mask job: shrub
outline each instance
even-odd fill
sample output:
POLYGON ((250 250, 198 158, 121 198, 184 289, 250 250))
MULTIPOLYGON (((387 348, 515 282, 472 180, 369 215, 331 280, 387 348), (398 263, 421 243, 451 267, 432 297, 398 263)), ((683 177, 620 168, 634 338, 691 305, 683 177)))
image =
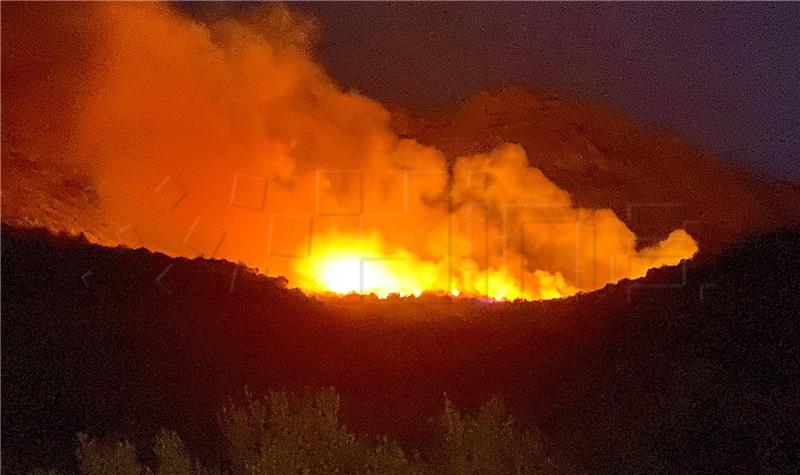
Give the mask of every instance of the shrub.
POLYGON ((463 414, 448 400, 445 401, 445 409, 440 419, 442 431, 442 443, 437 459, 438 463, 437 472, 455 474, 526 474, 557 473, 556 467, 544 453, 538 438, 529 433, 517 435, 513 427, 513 418, 507 415, 504 404, 499 399, 492 399, 481 407, 477 417, 463 414))
POLYGON ((333 389, 326 389, 319 392, 313 401, 295 410, 290 407, 288 395, 281 392, 271 392, 266 398, 254 399, 248 395, 248 401, 242 406, 234 405, 225 409, 220 419, 223 434, 229 445, 230 462, 233 473, 279 474, 294 473, 341 473, 364 474, 387 473, 415 473, 416 469, 408 461, 399 445, 384 438, 373 442, 358 438, 339 423, 340 398, 333 389))
POLYGON ((128 475, 141 475, 144 471, 143 466, 138 463, 135 448, 132 444, 126 441, 121 441, 110 443, 103 443, 95 439, 88 439, 87 434, 79 433, 78 438, 79 445, 77 451, 80 471, 87 475, 105 475, 109 474, 128 475))
MULTIPOLYGON (((432 463, 426 465, 416 457, 409 459, 399 445, 385 437, 377 439, 356 436, 339 422, 340 399, 337 393, 331 388, 322 390, 310 402, 293 406, 287 393, 271 391, 266 397, 255 398, 247 392, 244 402, 224 407, 218 418, 224 440, 226 459, 223 467, 214 469, 213 473, 273 475, 298 474, 458 474, 471 475, 556 473, 556 467, 544 453, 538 438, 529 433, 517 434, 502 402, 494 398, 483 406, 476 416, 462 413, 447 399, 440 421, 442 432, 441 444, 435 452, 432 463)), ((131 475, 152 474, 152 469, 137 462, 135 447, 128 442, 103 443, 79 433, 77 453, 80 471, 87 475, 131 475)), ((162 429, 154 439, 155 475, 204 475, 212 473, 192 458, 175 432, 162 429)), ((38 469, 34 475, 56 475, 38 469)))
POLYGON ((193 464, 178 435, 174 432, 166 430, 162 428, 155 440, 153 450, 156 456, 158 462, 156 473, 158 475, 191 475, 198 471, 199 465, 193 464))

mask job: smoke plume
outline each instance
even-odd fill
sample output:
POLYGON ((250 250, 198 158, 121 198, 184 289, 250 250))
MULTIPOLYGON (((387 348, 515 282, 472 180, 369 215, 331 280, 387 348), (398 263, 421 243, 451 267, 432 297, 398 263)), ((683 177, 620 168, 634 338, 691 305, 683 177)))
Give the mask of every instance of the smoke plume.
POLYGON ((503 298, 548 298, 594 289, 623 278, 641 276, 651 267, 677 263, 697 251, 695 241, 683 230, 675 230, 666 240, 637 251, 636 237, 612 211, 575 208, 568 194, 531 166, 522 147, 508 143, 487 154, 459 158, 449 163, 440 151, 394 135, 389 126, 390 114, 383 106, 354 92, 343 91, 311 57, 316 26, 282 6, 265 6, 231 18, 196 21, 164 4, 132 4, 4 5, 3 26, 3 111, 4 213, 32 199, 41 211, 24 208, 55 228, 82 231, 101 243, 139 245, 175 255, 217 257, 241 262, 267 273, 286 276, 291 284, 310 291, 364 292, 413 294, 436 291, 503 298), (44 201, 55 199, 50 181, 37 174, 21 192, 12 192, 6 167, 24 167, 56 174, 85 173, 93 198, 68 208, 61 217, 43 216, 44 201))

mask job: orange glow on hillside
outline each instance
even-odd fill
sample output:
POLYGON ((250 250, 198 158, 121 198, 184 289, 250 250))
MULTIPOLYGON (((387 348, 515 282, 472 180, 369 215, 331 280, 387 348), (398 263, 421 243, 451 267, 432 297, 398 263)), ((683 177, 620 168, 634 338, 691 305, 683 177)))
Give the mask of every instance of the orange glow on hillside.
MULTIPOLYGON (((486 153, 448 158, 442 151, 396 135, 390 126, 390 112, 380 104, 355 92, 343 91, 312 58, 314 24, 297 19, 285 6, 268 5, 238 17, 196 22, 165 4, 79 4, 59 29, 48 28, 39 33, 70 31, 35 45, 60 45, 63 36, 78 37, 86 57, 78 69, 72 56, 62 62, 64 80, 46 78, 53 89, 43 93, 34 89, 16 104, 22 109, 11 136, 24 138, 14 153, 54 160, 49 170, 85 170, 81 180, 51 180, 57 193, 40 192, 49 174, 38 173, 27 183, 34 198, 19 205, 21 219, 64 230, 78 230, 99 243, 141 246, 175 255, 223 258, 286 277, 290 284, 310 293, 361 293, 415 295, 426 293, 500 300, 557 298, 599 288, 608 283, 643 276, 649 268, 675 264, 697 252, 697 244, 684 230, 676 229, 667 238, 639 249, 635 235, 612 210, 580 208, 567 192, 545 176, 520 144, 503 144, 486 153), (48 118, 33 106, 68 93, 74 102, 63 110, 69 117, 54 123, 70 139, 59 138, 38 121, 48 118), (75 83, 81 85, 62 92, 56 88, 75 83), (63 190, 63 183, 74 183, 78 190, 63 190)), ((21 31, 38 26, 28 15, 21 15, 21 31)), ((72 48, 60 47, 34 54, 61 56, 72 48)))
POLYGON ((553 275, 540 271, 528 275, 529 288, 525 289, 515 277, 500 269, 479 270, 467 259, 455 259, 450 264, 446 261, 436 262, 420 260, 411 253, 402 249, 387 251, 376 234, 360 239, 355 235, 347 235, 335 232, 322 238, 318 251, 306 259, 297 259, 296 266, 299 287, 312 293, 361 294, 374 294, 382 299, 394 293, 403 296, 419 296, 424 292, 447 294, 456 297, 487 297, 496 301, 522 299, 531 300, 557 298, 575 294, 578 289, 569 285, 560 274, 553 275))

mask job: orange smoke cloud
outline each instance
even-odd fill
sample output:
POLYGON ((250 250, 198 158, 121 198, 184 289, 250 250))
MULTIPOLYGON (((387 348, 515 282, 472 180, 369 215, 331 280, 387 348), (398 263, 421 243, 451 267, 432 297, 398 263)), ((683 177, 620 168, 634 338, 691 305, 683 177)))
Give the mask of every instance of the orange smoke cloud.
MULTIPOLYGON (((342 91, 313 60, 308 49, 315 34, 313 22, 297 20, 284 6, 268 6, 243 18, 196 22, 162 4, 93 4, 72 7, 80 11, 66 27, 84 48, 77 80, 73 69, 49 77, 50 82, 69 75, 71 103, 60 108, 70 147, 61 149, 60 160, 90 168, 97 194, 97 207, 73 209, 74 214, 102 214, 104 222, 84 231, 103 243, 131 242, 176 255, 218 257, 246 263, 270 274, 280 274, 307 291, 396 293, 411 295, 432 291, 506 299, 556 297, 593 289, 622 278, 643 276, 648 268, 676 263, 696 253, 696 242, 680 229, 661 242, 637 251, 635 235, 611 211, 574 208, 569 196, 529 163, 523 148, 507 144, 488 154, 457 158, 450 167, 440 151, 396 136, 389 127, 389 112, 379 104, 356 93, 342 91)), ((14 138, 37 126, 35 110, 22 103, 12 127, 14 138)), ((45 142, 53 149, 52 135, 35 135, 28 147, 45 142)), ((42 7, 14 6, 20 19, 42 7)), ((20 90, 20 98, 38 91, 20 90)), ((35 48, 49 48, 43 40, 35 48)))

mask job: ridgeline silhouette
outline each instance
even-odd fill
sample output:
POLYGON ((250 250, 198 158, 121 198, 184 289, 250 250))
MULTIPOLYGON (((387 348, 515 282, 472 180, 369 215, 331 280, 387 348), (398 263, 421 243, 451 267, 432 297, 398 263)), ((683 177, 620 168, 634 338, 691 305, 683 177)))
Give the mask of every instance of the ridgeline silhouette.
POLYGON ((226 261, 174 258, 140 249, 104 248, 79 238, 2 226, 2 419, 3 471, 11 473, 37 467, 76 468, 76 433, 123 439, 147 448, 161 427, 176 431, 190 451, 206 463, 221 464, 223 438, 215 420, 220 408, 246 389, 257 395, 279 387, 302 395, 333 386, 341 396, 341 420, 353 433, 386 434, 407 452, 435 453, 444 398, 471 412, 491 398, 502 399, 520 428, 538 429, 545 450, 560 466, 570 470, 611 471, 788 471, 798 463, 790 442, 800 429, 795 395, 800 394, 800 228, 751 237, 710 260, 696 259, 680 266, 651 271, 647 277, 563 300, 492 304, 443 298, 321 301, 287 288, 285 280, 261 276, 226 261))

